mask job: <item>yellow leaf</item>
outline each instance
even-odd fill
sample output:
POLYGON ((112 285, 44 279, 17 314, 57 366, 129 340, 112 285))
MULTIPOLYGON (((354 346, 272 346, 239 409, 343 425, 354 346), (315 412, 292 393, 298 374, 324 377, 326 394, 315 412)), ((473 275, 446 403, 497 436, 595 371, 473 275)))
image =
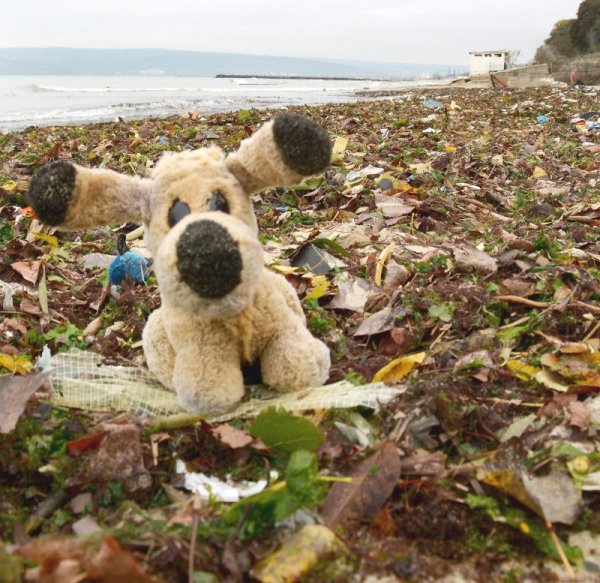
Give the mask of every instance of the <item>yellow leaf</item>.
POLYGON ((348 139, 343 137, 338 136, 335 140, 333 145, 332 152, 331 163, 335 164, 343 162, 344 158, 344 153, 346 148, 348 144, 348 139))
POLYGON ((376 373, 372 380, 372 383, 384 381, 391 382, 400 380, 407 376, 414 368, 423 363, 426 356, 426 352, 420 352, 395 359, 376 373))
POLYGON ((533 174, 533 178, 539 179, 540 178, 544 178, 548 177, 548 175, 544 169, 538 166, 534 168, 533 174))
POLYGON ((317 275, 311 278, 311 285, 314 287, 326 285, 327 286, 329 285, 329 281, 325 275, 317 275))
POLYGON ((337 538, 333 532, 323 525, 307 525, 283 543, 280 549, 270 556, 256 564, 252 573, 254 577, 263 583, 277 583, 297 581, 302 579, 321 562, 329 562, 336 556, 345 552, 345 548, 341 540, 337 538))
POLYGON ((9 355, 5 354, 0 354, 0 366, 5 368, 11 372, 16 373, 21 375, 25 375, 33 369, 33 364, 27 357, 23 356, 13 357, 9 355))
POLYGON ((540 372, 539 368, 529 365, 521 361, 514 359, 510 359, 506 364, 507 368, 514 372, 519 379, 524 380, 529 380, 535 376, 536 374, 540 372))
POLYGON ((560 358, 556 355, 551 353, 544 353, 540 358, 540 362, 543 366, 547 367, 556 372, 560 372, 563 367, 560 362, 560 358))
POLYGON ((35 239, 41 240, 47 243, 53 248, 59 247, 58 246, 58 241, 57 237, 51 235, 47 235, 39 232, 33 231, 32 234, 35 239))
POLYGON ((323 275, 319 275, 311 278, 311 283, 315 288, 305 296, 305 300, 317 299, 325 295, 328 290, 330 285, 328 279, 323 275))
POLYGON ((2 185, 3 189, 10 192, 15 191, 18 185, 17 182, 13 181, 9 181, 2 185))
POLYGON ((38 298, 41 310, 45 314, 49 313, 48 299, 48 295, 46 279, 45 267, 43 267, 42 274, 38 287, 38 298))
POLYGON ((378 258, 376 267, 376 271, 374 281, 377 286, 382 286, 382 277, 383 269, 390 257, 393 252, 395 247, 395 243, 393 242, 381 252, 378 258))
POLYGON ((285 275, 294 274, 298 272, 298 268, 291 266, 274 264, 270 266, 270 269, 276 271, 285 275))
POLYGON ((550 371, 542 370, 534 375, 534 379, 541 384, 551 389, 561 392, 565 392, 569 389, 568 385, 565 385, 560 382, 560 378, 554 373, 550 371))

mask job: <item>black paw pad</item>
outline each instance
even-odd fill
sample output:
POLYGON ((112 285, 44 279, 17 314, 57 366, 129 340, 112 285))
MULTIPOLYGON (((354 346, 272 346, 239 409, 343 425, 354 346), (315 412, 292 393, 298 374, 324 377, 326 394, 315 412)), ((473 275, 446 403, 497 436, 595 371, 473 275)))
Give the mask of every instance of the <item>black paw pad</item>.
POLYGON ((241 282, 242 260, 237 242, 230 236, 226 229, 217 223, 209 220, 202 220, 188 224, 180 237, 176 247, 178 269, 183 281, 201 297, 215 299, 224 297, 234 289, 241 282))
POLYGON ((314 122, 298 114, 292 113, 285 113, 279 115, 275 118, 273 128, 275 140, 285 163, 291 168, 301 174, 306 176, 320 172, 330 163, 332 148, 328 133, 314 122))
POLYGON ((68 161, 58 161, 41 168, 32 178, 29 186, 28 199, 31 206, 41 221, 52 226, 57 226, 63 223, 74 193, 76 177, 76 167, 68 161))

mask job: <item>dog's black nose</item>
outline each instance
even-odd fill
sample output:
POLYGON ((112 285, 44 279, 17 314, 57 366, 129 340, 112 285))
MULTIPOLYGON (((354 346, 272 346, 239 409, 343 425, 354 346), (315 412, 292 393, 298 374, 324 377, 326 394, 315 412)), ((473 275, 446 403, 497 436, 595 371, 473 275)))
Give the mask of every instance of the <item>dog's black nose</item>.
POLYGON ((242 260, 237 243, 221 225, 211 220, 202 220, 189 224, 180 237, 176 247, 179 274, 184 282, 203 298, 223 298, 241 282, 242 260))

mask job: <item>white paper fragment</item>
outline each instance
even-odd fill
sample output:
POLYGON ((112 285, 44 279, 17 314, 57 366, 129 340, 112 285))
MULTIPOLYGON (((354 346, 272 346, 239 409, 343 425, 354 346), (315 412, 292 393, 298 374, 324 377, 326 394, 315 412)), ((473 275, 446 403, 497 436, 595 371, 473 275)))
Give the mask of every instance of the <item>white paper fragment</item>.
POLYGON ((346 175, 346 180, 351 181, 373 175, 376 175, 384 172, 384 169, 379 167, 368 166, 363 169, 351 172, 346 175))
POLYGON ((72 524, 73 533, 77 536, 86 536, 94 534, 102 531, 102 529, 94 518, 88 515, 78 520, 72 524))
POLYGON ((42 371, 48 370, 51 366, 51 352, 48 345, 44 345, 41 355, 38 358, 36 362, 36 367, 42 371))
POLYGON ((89 253, 91 254, 84 255, 81 261, 83 268, 87 269, 100 268, 104 269, 108 269, 115 258, 115 255, 111 255, 100 253, 89 253))
MULTIPOLYGON (((182 460, 177 460, 176 467, 176 473, 184 475, 184 486, 188 491, 198 494, 202 499, 207 500, 211 499, 221 502, 233 503, 237 502, 241 499, 258 493, 264 490, 268 484, 267 480, 260 480, 256 482, 244 481, 235 483, 233 482, 225 482, 215 477, 200 473, 188 472, 182 460)), ((278 476, 277 472, 271 472, 270 476, 272 480, 276 480, 278 476)))
POLYGON ((5 282, 0 280, 0 284, 4 290, 3 311, 11 312, 15 310, 12 297, 13 296, 13 292, 12 288, 9 284, 5 282))

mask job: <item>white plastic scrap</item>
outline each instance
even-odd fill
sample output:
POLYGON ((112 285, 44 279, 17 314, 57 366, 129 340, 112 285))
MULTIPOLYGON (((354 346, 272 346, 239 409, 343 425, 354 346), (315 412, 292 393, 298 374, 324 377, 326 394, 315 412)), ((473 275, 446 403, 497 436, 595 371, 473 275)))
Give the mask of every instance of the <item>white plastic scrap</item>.
POLYGON ((5 282, 0 280, 0 284, 4 290, 3 311, 14 311, 14 307, 12 295, 12 289, 9 284, 5 282))
POLYGON ((368 166, 363 169, 351 172, 346 175, 346 180, 351 181, 369 176, 376 175, 384 172, 384 168, 368 166))
POLYGON ((51 359, 52 355, 48 345, 44 345, 41 355, 38 358, 36 362, 36 367, 42 371, 45 371, 51 368, 51 359))
MULTIPOLYGON (((232 503, 237 502, 241 499, 258 493, 264 490, 268 484, 267 480, 260 480, 256 482, 245 481, 236 483, 229 482, 225 482, 215 477, 208 476, 202 473, 191 473, 186 470, 185 463, 181 460, 177 460, 176 468, 176 472, 184 475, 184 486, 188 491, 199 494, 202 499, 206 500, 210 499, 222 502, 232 503)), ((271 472, 270 476, 274 481, 278 476, 277 472, 271 472)))

